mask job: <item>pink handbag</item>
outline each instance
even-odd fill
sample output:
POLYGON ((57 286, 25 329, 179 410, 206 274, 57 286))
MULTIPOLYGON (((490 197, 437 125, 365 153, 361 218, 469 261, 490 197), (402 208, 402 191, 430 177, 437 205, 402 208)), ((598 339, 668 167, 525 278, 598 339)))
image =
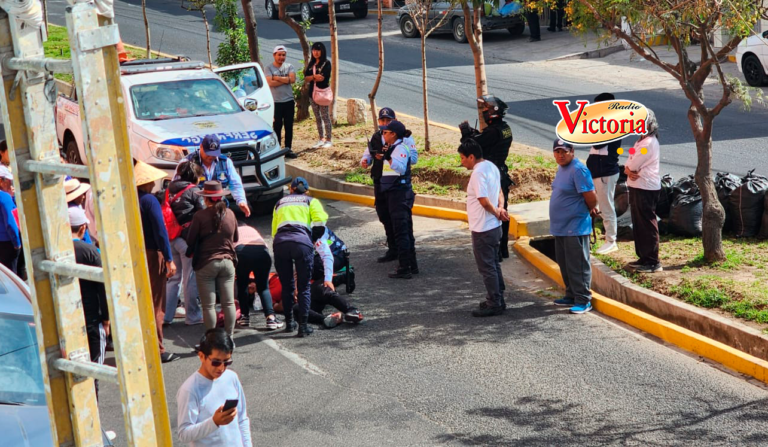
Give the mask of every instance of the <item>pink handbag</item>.
MULTIPOLYGON (((330 86, 326 88, 319 88, 316 81, 315 83, 312 98, 315 103, 321 106, 330 106, 333 102, 334 97, 332 90, 330 86)), ((313 65, 313 75, 316 75, 316 67, 317 66, 313 65)))

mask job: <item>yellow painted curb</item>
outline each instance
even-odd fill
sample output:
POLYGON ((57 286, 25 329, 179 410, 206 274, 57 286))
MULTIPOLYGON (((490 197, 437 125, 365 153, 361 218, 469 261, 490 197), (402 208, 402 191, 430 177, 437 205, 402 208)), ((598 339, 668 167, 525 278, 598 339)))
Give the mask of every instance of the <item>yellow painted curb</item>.
MULTIPOLYGON (((415 204, 411 212, 415 215, 446 220, 455 220, 467 222, 468 218, 466 211, 447 208, 415 204)), ((310 189, 308 194, 316 198, 322 199, 344 201, 374 207, 374 197, 341 192, 315 189, 310 189)), ((510 215, 510 235, 515 239, 527 235, 527 225, 525 222, 517 221, 515 217, 510 215), (525 235, 519 235, 522 231, 525 235)))
MULTIPOLYGON (((733 370, 750 376, 768 384, 768 362, 696 333, 594 292, 592 302, 595 309, 601 313, 621 321, 684 349, 721 364, 733 370)), ((514 243, 514 249, 540 271, 561 286, 564 286, 558 265, 531 246, 529 238, 522 238, 514 243)))

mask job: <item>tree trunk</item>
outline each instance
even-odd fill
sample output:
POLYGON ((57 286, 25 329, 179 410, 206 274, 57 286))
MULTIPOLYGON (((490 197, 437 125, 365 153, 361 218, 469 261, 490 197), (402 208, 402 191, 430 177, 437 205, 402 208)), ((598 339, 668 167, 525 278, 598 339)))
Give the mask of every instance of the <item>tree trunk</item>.
POLYGON ((249 49, 251 61, 261 64, 259 50, 257 23, 253 6, 252 0, 241 0, 242 7, 244 12, 245 28, 249 44, 249 49))
MULTIPOLYGON (((146 58, 149 59, 151 58, 151 50, 150 29, 146 9, 146 0, 142 0, 142 8, 143 18, 145 26, 146 46, 146 58)), ((210 60, 210 55, 209 58, 210 60)))
POLYGON ((379 63, 377 75, 374 85, 368 96, 369 98, 373 122, 374 132, 378 130, 377 113, 375 102, 375 98, 379 87, 383 72, 384 64, 384 51, 382 31, 382 0, 377 1, 378 17, 377 16, 378 24, 378 41, 379 63))
POLYGON ((47 4, 47 0, 42 0, 42 8, 44 24, 46 32, 46 36, 48 33, 48 17, 47 4))
POLYGON ((337 25, 335 13, 335 9, 333 0, 328 0, 329 22, 331 44, 331 59, 332 69, 330 86, 333 93, 333 101, 330 108, 331 121, 335 125, 337 124, 336 109, 336 100, 338 93, 338 84, 339 62, 337 32, 337 25))
POLYGON ((211 54, 210 37, 210 31, 205 10, 203 6, 200 10, 204 23, 206 32, 207 54, 208 55, 209 67, 213 67, 211 54))
POLYGON ((430 152, 429 123, 427 83, 426 47, 426 33, 421 32, 422 72, 423 102, 424 123, 425 129, 425 141, 424 152, 430 152))
POLYGON ((725 212, 719 201, 711 174, 712 156, 712 127, 714 116, 703 116, 691 105, 688 114, 696 142, 698 162, 695 172, 695 180, 701 193, 703 210, 702 221, 702 243, 704 251, 704 256, 707 262, 718 262, 726 259, 725 253, 722 247, 722 230, 725 219, 725 212))
MULTIPOLYGON (((305 64, 302 70, 305 70, 311 60, 310 47, 306 37, 306 33, 300 24, 298 23, 286 13, 286 6, 290 3, 301 3, 282 0, 279 3, 279 16, 280 20, 287 24, 296 34, 301 45, 305 64)), ((298 98, 296 112, 296 121, 302 121, 309 118, 309 104, 308 83, 302 86, 300 97, 298 98)))
MULTIPOLYGON (((461 4, 464 15, 465 31, 471 49, 473 54, 475 73, 476 89, 476 94, 478 98, 488 94, 487 81, 484 58, 482 34, 482 27, 480 23, 481 11, 482 5, 474 7, 471 15, 467 0, 461 2, 461 4)), ((484 129, 486 126, 483 116, 482 109, 478 102, 478 119, 480 130, 484 129)))

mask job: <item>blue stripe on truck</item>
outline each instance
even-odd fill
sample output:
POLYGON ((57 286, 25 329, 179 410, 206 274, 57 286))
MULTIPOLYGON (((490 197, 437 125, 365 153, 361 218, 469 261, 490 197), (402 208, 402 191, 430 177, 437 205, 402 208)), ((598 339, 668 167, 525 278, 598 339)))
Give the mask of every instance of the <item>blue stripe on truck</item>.
MULTIPOLYGON (((255 131, 243 132, 226 132, 216 133, 221 143, 234 143, 243 141, 258 140, 273 133, 267 130, 253 130, 255 131)), ((207 134, 180 138, 169 139, 161 142, 161 144, 166 144, 170 145, 183 146, 199 145, 207 134)))

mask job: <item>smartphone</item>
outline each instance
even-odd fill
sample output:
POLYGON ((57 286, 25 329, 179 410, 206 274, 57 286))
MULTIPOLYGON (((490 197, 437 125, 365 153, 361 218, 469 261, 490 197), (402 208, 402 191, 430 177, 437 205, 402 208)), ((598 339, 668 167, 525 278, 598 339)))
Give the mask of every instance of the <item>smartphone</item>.
POLYGON ((226 412, 234 408, 238 405, 238 399, 227 399, 225 403, 222 412, 226 412))

